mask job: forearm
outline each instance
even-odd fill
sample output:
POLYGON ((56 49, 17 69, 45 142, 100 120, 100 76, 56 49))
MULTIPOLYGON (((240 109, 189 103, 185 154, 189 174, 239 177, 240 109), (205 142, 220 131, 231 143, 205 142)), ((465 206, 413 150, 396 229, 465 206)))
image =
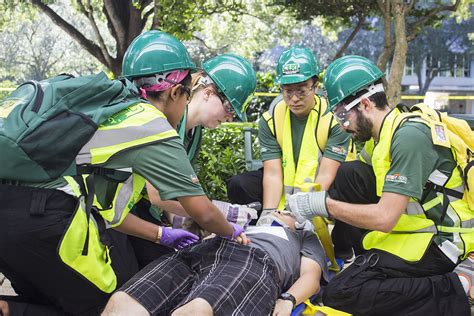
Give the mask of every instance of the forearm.
POLYGON ((300 276, 287 292, 293 295, 296 300, 296 305, 302 302, 319 291, 320 285, 320 280, 322 272, 321 268, 317 262, 304 256, 301 256, 300 271, 300 276))
POLYGON ((189 217, 189 215, 178 201, 168 200, 170 201, 162 201, 158 204, 153 204, 156 206, 168 212, 184 217, 189 217))
POLYGON ((306 274, 301 274, 300 278, 285 292, 292 294, 296 300, 296 305, 297 305, 305 301, 305 300, 318 292, 320 288, 320 281, 318 276, 314 274, 308 273, 304 273, 306 274))
POLYGON ((377 204, 353 204, 334 200, 328 197, 326 203, 329 214, 337 219, 353 226, 370 230, 375 230, 385 232, 390 232, 396 224, 400 217, 406 209, 410 197, 394 193, 384 193, 377 204))
POLYGON ((383 214, 379 209, 377 204, 353 204, 339 201, 328 198, 326 199, 329 214, 335 218, 353 226, 370 230, 381 230, 385 223, 385 220, 383 214))
POLYGON ((317 183, 321 186, 321 190, 323 190, 327 191, 333 182, 335 178, 338 169, 341 163, 335 160, 329 158, 323 157, 321 161, 317 176, 316 175, 315 183, 317 183))
POLYGON ((263 186, 263 208, 277 208, 283 191, 283 185, 282 180, 276 177, 264 177, 263 186))
POLYGON ((159 226, 144 220, 134 215, 129 213, 120 225, 114 228, 116 230, 125 234, 133 236, 154 242, 156 241, 157 235, 160 228, 159 226))
POLYGON ((162 200, 158 191, 148 182, 147 183, 147 192, 151 203, 155 206, 160 208, 164 210, 180 216, 186 217, 190 217, 189 216, 181 204, 177 201, 170 200, 164 201, 162 200))

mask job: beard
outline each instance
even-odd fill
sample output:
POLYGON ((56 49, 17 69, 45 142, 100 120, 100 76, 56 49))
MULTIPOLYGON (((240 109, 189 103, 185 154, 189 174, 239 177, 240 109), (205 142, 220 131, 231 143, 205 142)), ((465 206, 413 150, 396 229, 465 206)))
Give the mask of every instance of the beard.
POLYGON ((356 129, 353 133, 354 138, 359 141, 361 142, 365 142, 372 138, 372 133, 373 125, 372 121, 371 121, 365 117, 358 111, 356 111, 357 119, 357 125, 358 125, 356 129))

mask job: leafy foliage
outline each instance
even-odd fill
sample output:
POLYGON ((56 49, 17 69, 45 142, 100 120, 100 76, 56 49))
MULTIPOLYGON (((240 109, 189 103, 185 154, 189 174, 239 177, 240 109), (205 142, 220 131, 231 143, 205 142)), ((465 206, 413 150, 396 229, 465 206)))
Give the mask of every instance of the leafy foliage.
POLYGON ((227 124, 216 129, 211 130, 207 129, 203 129, 203 137, 202 144, 197 163, 197 175, 204 190, 210 199, 227 200, 227 194, 225 180, 236 174, 245 171, 244 147, 243 128, 243 124, 227 124))
MULTIPOLYGON (((247 113, 249 121, 255 121, 260 118, 261 114, 268 110, 270 104, 275 97, 273 96, 255 96, 251 101, 247 113)), ((275 71, 270 71, 265 73, 257 72, 257 86, 256 91, 265 93, 270 92, 279 92, 279 87, 274 83, 275 75, 276 77, 275 71)))

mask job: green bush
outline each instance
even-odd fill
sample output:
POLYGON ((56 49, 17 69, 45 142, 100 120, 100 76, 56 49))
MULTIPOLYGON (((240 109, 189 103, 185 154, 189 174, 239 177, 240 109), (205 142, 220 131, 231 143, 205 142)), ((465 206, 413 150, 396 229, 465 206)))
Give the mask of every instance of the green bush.
MULTIPOLYGON (((204 129, 201 149, 197 160, 196 173, 204 190, 210 199, 227 200, 227 194, 225 181, 234 175, 246 171, 244 151, 244 141, 243 128, 246 126, 255 127, 255 123, 227 123, 214 130, 204 129)), ((258 142, 254 135, 253 142, 253 149, 254 153, 258 153, 258 142)), ((258 155, 256 155, 255 159, 258 159, 258 155)))

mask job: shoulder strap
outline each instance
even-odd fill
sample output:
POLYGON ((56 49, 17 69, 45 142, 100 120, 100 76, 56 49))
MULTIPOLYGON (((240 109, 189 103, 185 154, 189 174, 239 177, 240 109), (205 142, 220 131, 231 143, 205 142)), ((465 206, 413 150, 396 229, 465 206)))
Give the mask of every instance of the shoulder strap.
POLYGON ((316 101, 318 104, 315 106, 317 107, 319 103, 319 107, 318 120, 317 126, 315 131, 316 133, 316 138, 318 146, 321 152, 324 152, 330 132, 331 128, 337 124, 337 122, 333 120, 333 115, 330 113, 326 113, 327 107, 327 99, 324 97, 316 96, 316 101))

